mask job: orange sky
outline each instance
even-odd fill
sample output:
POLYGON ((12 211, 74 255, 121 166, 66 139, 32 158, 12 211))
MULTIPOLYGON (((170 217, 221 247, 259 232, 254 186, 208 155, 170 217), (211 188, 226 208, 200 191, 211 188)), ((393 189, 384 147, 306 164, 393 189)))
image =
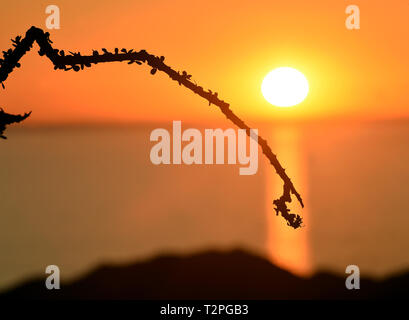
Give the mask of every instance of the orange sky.
MULTIPOLYGON (((164 55, 167 63, 176 69, 187 70, 200 85, 218 92, 220 97, 231 104, 233 110, 246 120, 265 120, 289 118, 322 118, 332 117, 389 118, 409 116, 408 76, 409 66, 409 1, 330 1, 326 0, 248 1, 177 1, 173 0, 137 1, 124 0, 110 1, 99 0, 81 1, 37 1, 21 0, 4 4, 0 13, 0 49, 4 50, 11 47, 10 38, 23 33, 32 25, 45 29, 45 7, 52 3, 61 8, 61 30, 51 30, 51 38, 56 48, 90 54, 92 49, 123 47, 146 50, 153 54, 164 55), (289 66, 301 70, 309 80, 310 94, 304 102, 293 108, 276 108, 266 102, 260 92, 261 81, 270 70, 280 66, 289 66), (345 29, 345 7, 350 4, 359 5, 361 12, 361 29, 352 31, 345 29)), ((6 89, 0 92, 0 106, 11 112, 33 111, 30 122, 62 122, 164 120, 225 119, 215 107, 209 107, 205 101, 160 73, 151 76, 147 67, 121 63, 101 64, 81 72, 54 71, 51 62, 38 56, 36 44, 34 50, 23 58, 21 68, 14 71, 6 82, 6 89)))

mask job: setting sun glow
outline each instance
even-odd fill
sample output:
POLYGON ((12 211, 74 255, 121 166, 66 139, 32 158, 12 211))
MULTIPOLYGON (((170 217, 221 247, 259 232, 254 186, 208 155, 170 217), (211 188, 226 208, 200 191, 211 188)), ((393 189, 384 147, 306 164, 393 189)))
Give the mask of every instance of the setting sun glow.
POLYGON ((261 90, 264 97, 270 104, 280 107, 288 107, 296 105, 303 101, 307 96, 309 89, 308 81, 302 73, 295 69, 288 67, 281 67, 271 71, 264 79, 262 83, 261 90))

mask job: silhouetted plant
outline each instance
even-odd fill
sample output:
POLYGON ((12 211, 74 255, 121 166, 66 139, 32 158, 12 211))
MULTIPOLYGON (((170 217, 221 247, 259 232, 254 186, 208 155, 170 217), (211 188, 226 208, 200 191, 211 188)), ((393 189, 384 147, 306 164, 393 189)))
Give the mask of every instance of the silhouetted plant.
MULTIPOLYGON (((164 63, 165 57, 152 55, 143 50, 138 51, 114 48, 114 53, 109 52, 106 48, 102 48, 102 55, 97 50, 93 50, 92 55, 81 55, 80 52, 72 52, 68 55, 62 50, 54 49, 51 45, 52 41, 49 38, 50 34, 36 27, 32 27, 26 32, 26 36, 23 39, 19 36, 12 40, 14 49, 3 51, 3 59, 0 59, 0 82, 4 88, 4 82, 13 69, 20 66, 19 61, 22 56, 32 48, 34 41, 36 41, 40 48, 38 52, 41 56, 45 55, 51 60, 54 65, 54 69, 58 69, 66 71, 73 70, 77 72, 94 64, 117 61, 119 62, 126 61, 130 64, 135 63, 139 65, 145 63, 152 68, 150 72, 153 76, 158 70, 165 73, 173 80, 184 86, 205 99, 211 104, 216 105, 227 118, 240 128, 246 130, 247 135, 252 136, 250 132, 250 127, 231 111, 229 104, 218 97, 218 93, 211 90, 205 90, 199 86, 192 80, 192 76, 185 71, 179 72, 173 69, 164 63)), ((291 213, 286 204, 292 202, 291 195, 292 193, 297 199, 303 208, 304 206, 301 196, 296 190, 290 178, 289 178, 265 139, 258 137, 258 142, 263 152, 275 169, 277 173, 284 182, 283 189, 283 193, 280 198, 273 201, 275 207, 276 215, 281 214, 289 226, 296 228, 302 226, 302 219, 300 215, 291 213)), ((15 116, 4 113, 0 113, 0 127, 1 133, 4 131, 5 125, 26 119, 31 113, 20 116, 15 116), (2 120, 2 116, 5 119, 17 119, 9 123, 10 120, 2 120)))
POLYGON ((31 113, 32 112, 26 113, 23 115, 15 115, 6 113, 1 107, 0 110, 0 138, 7 139, 7 137, 3 135, 4 130, 5 130, 7 125, 20 122, 26 119, 31 113))

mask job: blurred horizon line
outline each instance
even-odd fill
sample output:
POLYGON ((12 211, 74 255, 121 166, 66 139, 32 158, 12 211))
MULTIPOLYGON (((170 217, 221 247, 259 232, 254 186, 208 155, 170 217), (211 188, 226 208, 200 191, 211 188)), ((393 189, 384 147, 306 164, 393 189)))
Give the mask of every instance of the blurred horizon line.
MULTIPOLYGON (((111 121, 101 120, 96 120, 92 121, 88 120, 80 121, 73 120, 61 121, 38 121, 30 122, 30 117, 23 124, 10 126, 7 130, 14 129, 49 129, 92 128, 116 128, 149 127, 159 125, 171 125, 173 121, 181 121, 187 125, 195 125, 199 127, 215 128, 218 127, 237 127, 227 119, 207 119, 209 121, 189 119, 183 120, 183 115, 179 118, 166 120, 162 119, 155 120, 145 119, 127 121, 115 120, 111 121)), ((373 124, 384 123, 392 124, 405 123, 409 122, 409 117, 371 118, 347 117, 335 117, 331 117, 295 119, 273 119, 269 120, 263 119, 261 120, 255 119, 248 121, 250 128, 257 128, 251 125, 256 123, 258 127, 264 128, 270 125, 282 126, 301 125, 319 125, 344 124, 347 122, 350 124, 373 124)))

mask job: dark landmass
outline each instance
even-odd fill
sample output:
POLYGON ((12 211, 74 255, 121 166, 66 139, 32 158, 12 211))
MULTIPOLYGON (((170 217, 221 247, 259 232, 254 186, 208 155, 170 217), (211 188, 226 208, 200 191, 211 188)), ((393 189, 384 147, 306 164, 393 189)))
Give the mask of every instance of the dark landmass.
POLYGON ((139 262, 125 266, 102 266, 71 283, 61 283, 61 290, 46 290, 45 285, 45 274, 41 279, 28 282, 0 295, 1 299, 50 299, 54 300, 67 299, 225 299, 367 299, 371 298, 380 299, 407 299, 409 295, 409 273, 393 276, 382 281, 377 281, 361 276, 360 290, 347 290, 345 286, 346 274, 337 276, 329 273, 320 273, 308 278, 301 278, 275 266, 263 258, 240 250, 235 250, 228 252, 211 251, 185 256, 179 256, 173 255, 163 256, 144 262, 139 262))

